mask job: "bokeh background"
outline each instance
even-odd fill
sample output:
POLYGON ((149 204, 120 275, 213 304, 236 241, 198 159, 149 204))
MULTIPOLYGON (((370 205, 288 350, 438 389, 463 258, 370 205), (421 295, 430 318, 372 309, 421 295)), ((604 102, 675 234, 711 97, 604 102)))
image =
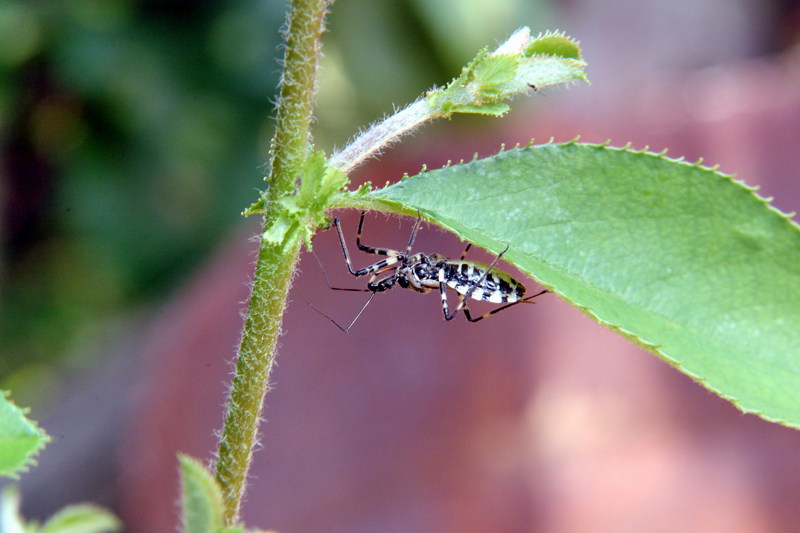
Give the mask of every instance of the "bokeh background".
MULTIPOLYGON (((176 451, 211 461, 253 262, 258 221, 239 217, 262 185, 278 75, 279 33, 288 3, 276 0, 183 1, 179 0, 2 0, 0 4, 0 280, 0 388, 10 389, 55 438, 21 482, 26 516, 44 518, 66 504, 87 500, 109 506, 124 519, 129 532, 174 531, 177 523, 176 451)), ((244 517, 249 524, 282 531, 379 532, 675 531, 794 532, 800 523, 800 433, 742 414, 662 362, 603 329, 553 295, 478 324, 443 323, 437 298, 402 292, 381 295, 347 336, 309 309, 295 291, 289 313, 244 517)), ((800 9, 795 2, 752 0, 597 2, 589 0, 338 0, 331 13, 320 80, 315 141, 328 152, 364 125, 454 76, 479 47, 500 41, 523 23, 536 31, 559 28, 582 41, 592 85, 534 93, 503 120, 463 117, 429 127, 355 172, 354 182, 393 180, 406 173, 537 139, 627 142, 714 165, 756 186, 784 212, 800 210, 800 9)), ((304 257, 295 288, 342 323, 359 310, 363 295, 328 291, 314 258, 304 257)), ((364 241, 380 246, 402 246, 412 221, 372 214, 367 220, 364 241)), ((359 286, 345 272, 335 234, 319 234, 314 248, 337 285, 359 286)), ((419 237, 419 250, 457 255, 464 245, 441 231, 426 227, 419 237)), ((358 213, 341 213, 346 233, 353 235, 358 213)))

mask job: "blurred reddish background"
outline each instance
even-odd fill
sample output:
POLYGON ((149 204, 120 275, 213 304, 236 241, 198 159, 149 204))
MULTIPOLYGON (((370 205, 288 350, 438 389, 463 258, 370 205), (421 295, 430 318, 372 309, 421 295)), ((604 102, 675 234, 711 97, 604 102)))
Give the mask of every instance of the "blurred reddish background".
MULTIPOLYGON (((794 531, 800 523, 800 433, 743 414, 664 363, 604 329, 553 295, 476 324, 442 321, 438 299, 398 290, 378 296, 349 334, 343 334, 306 305, 296 290, 343 323, 361 307, 365 295, 328 291, 313 257, 304 254, 287 316, 272 390, 267 397, 261 449, 256 456, 243 518, 250 525, 290 532, 523 532, 688 531, 752 533, 794 531)), ((394 179, 427 163, 430 167, 535 139, 626 143, 712 164, 775 197, 775 206, 790 213, 800 207, 800 50, 787 45, 779 54, 763 50, 764 31, 785 39, 796 38, 797 11, 776 2, 763 14, 759 2, 705 4, 641 2, 634 7, 566 1, 556 25, 583 41, 593 86, 533 95, 531 102, 503 121, 455 121, 424 131, 358 171, 354 181, 394 179)), ((255 245, 247 240, 259 230, 253 219, 233 232, 186 283, 109 350, 126 353, 108 363, 105 374, 64 404, 47 428, 57 437, 23 485, 24 492, 62 504, 95 491, 120 514, 131 532, 174 531, 177 513, 177 479, 175 453, 181 451, 210 462, 240 328, 255 245), (58 422, 68 410, 95 411, 98 425, 114 430, 82 434, 97 446, 98 455, 87 457, 71 425, 58 422), (78 488, 98 463, 106 466, 84 490, 78 488), (53 487, 53 476, 77 479, 73 486, 53 487)), ((413 220, 370 214, 363 241, 376 246, 402 247, 413 220)), ((318 234, 314 247, 335 285, 361 286, 347 274, 334 232, 318 234)), ((417 249, 458 255, 464 245, 435 228, 423 228, 417 249)), ((358 213, 340 213, 346 236, 354 238, 358 213)), ((373 258, 358 255, 353 262, 363 266, 373 258)))
MULTIPOLYGON (((265 408, 264 450, 258 453, 244 516, 248 523, 267 525, 282 531, 616 531, 623 530, 732 532, 787 531, 800 522, 800 433, 745 415, 660 361, 599 326, 555 297, 542 298, 534 308, 517 308, 479 324, 442 322, 438 299, 395 290, 378 298, 347 336, 309 309, 295 291, 287 318, 275 383, 265 408)), ((358 175, 395 177, 424 163, 443 164, 442 155, 470 158, 473 149, 486 156, 502 143, 526 142, 529 136, 602 142, 607 138, 695 159, 700 157, 740 176, 787 211, 800 204, 800 185, 791 179, 800 162, 800 84, 793 71, 796 58, 790 55, 762 60, 741 61, 642 85, 621 101, 575 110, 569 94, 545 95, 534 118, 517 116, 514 125, 487 138, 442 136, 420 139, 360 171, 358 175)), ((126 443, 130 452, 146 453, 144 469, 139 461, 124 465, 124 515, 137 532, 163 530, 175 519, 161 506, 162 522, 151 511, 175 494, 174 450, 209 459, 225 386, 220 379, 231 366, 218 356, 236 344, 239 324, 234 318, 246 293, 241 282, 251 270, 254 246, 226 246, 161 315, 147 345, 149 381, 126 443)), ((296 285, 313 302, 344 323, 358 310, 365 296, 327 291, 316 263, 306 253, 296 285)), ((401 247, 412 223, 373 214, 366 222, 364 240, 372 245, 401 247)), ((332 232, 318 235, 315 248, 336 285, 361 286, 346 273, 336 237, 332 232)), ((418 249, 458 255, 462 245, 438 230, 420 233, 418 249)), ((342 213, 345 233, 353 239, 358 213, 342 213)), ((373 259, 361 256, 360 266, 373 259)))

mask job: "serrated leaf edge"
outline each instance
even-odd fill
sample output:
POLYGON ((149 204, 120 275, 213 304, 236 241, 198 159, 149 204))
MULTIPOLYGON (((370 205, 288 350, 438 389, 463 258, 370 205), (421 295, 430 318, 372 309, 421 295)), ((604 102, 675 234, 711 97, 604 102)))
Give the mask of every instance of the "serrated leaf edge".
MULTIPOLYGON (((649 146, 639 149, 633 148, 633 143, 629 142, 621 146, 612 146, 612 140, 608 139, 601 143, 579 143, 580 135, 570 140, 556 143, 552 137, 546 144, 537 144, 533 138, 523 147, 517 145, 512 149, 530 150, 545 146, 571 146, 580 144, 597 149, 619 151, 649 157, 653 157, 697 169, 706 172, 710 172, 748 191, 755 199, 777 215, 796 230, 800 232, 800 227, 792 218, 794 213, 785 213, 770 203, 773 198, 766 198, 757 194, 758 187, 751 186, 740 180, 733 174, 729 174, 719 171, 719 165, 706 166, 702 157, 692 163, 683 157, 668 157, 666 148, 660 152, 651 152, 649 146)), ((693 372, 689 371, 682 361, 674 358, 659 346, 629 331, 620 325, 608 321, 597 315, 591 307, 579 304, 570 300, 570 302, 603 326, 619 333, 632 342, 656 355, 668 364, 676 368, 711 391, 730 402, 743 413, 756 415, 768 421, 792 427, 798 427, 786 420, 770 416, 763 411, 742 405, 739 399, 721 391, 693 372)), ((404 175, 404 179, 421 177, 429 171, 425 165, 421 172, 413 176, 404 175)), ((503 143, 495 154, 484 159, 508 152, 504 144, 503 143)), ((439 221, 432 220, 438 225, 458 235, 455 231, 439 221)), ((544 286, 568 300, 564 294, 558 292, 552 287, 544 286)), ((449 160, 441 169, 454 166, 449 160)), ((382 201, 374 207, 379 208, 387 205, 382 201)), ((513 261, 513 256, 509 256, 509 262, 520 268, 513 261)), ((474 158, 467 163, 462 162, 458 164, 469 164, 475 162, 474 158)), ((521 269, 534 279, 533 275, 525 269, 521 269)))
POLYGON ((1 474, 10 479, 19 480, 19 474, 28 472, 30 467, 34 467, 38 464, 37 459, 42 450, 52 441, 52 437, 39 425, 37 421, 29 417, 30 408, 18 406, 11 398, 11 392, 6 390, 0 390, 0 395, 19 412, 30 425, 33 430, 42 437, 34 449, 29 453, 22 464, 13 472, 9 472, 1 474))
POLYGON ((704 164, 704 159, 701 157, 694 162, 687 161, 684 157, 679 157, 673 158, 666 155, 669 149, 665 149, 660 152, 655 152, 649 151, 649 146, 646 146, 642 149, 638 150, 631 148, 632 144, 631 141, 621 147, 610 146, 611 140, 608 140, 604 143, 597 144, 589 143, 584 143, 585 145, 647 156, 652 157, 698 169, 699 170, 712 173, 731 182, 736 185, 745 189, 757 200, 786 221, 797 230, 800 231, 800 226, 793 219, 795 212, 789 213, 784 212, 770 203, 775 199, 771 197, 764 197, 758 194, 759 187, 750 185, 738 178, 736 174, 730 174, 720 171, 718 163, 711 166, 704 164))
POLYGON ((689 162, 682 156, 673 158, 667 155, 668 147, 660 152, 652 152, 648 144, 640 149, 635 149, 630 141, 621 146, 613 146, 611 138, 599 143, 580 143, 580 135, 563 142, 556 142, 552 136, 546 144, 535 144, 533 137, 525 146, 518 143, 508 150, 503 142, 493 155, 481 159, 476 152, 470 161, 459 160, 456 164, 449 160, 441 166, 430 170, 427 165, 423 165, 420 171, 416 174, 410 175, 406 172, 399 181, 420 177, 432 170, 439 170, 456 166, 470 164, 517 149, 521 150, 532 149, 544 146, 571 146, 579 144, 590 147, 623 152, 661 159, 672 163, 676 163, 712 173, 733 183, 747 190, 761 203, 787 221, 799 231, 800 225, 793 220, 795 212, 784 212, 770 203, 775 199, 757 194, 759 187, 749 185, 745 182, 736 178, 736 174, 728 174, 720 171, 718 163, 710 166, 705 164, 702 156, 694 162, 689 162))

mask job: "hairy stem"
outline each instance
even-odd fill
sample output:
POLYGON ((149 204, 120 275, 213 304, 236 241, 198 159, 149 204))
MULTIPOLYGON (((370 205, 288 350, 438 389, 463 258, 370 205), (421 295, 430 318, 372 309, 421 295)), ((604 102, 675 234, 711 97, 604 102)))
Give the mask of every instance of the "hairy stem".
MULTIPOLYGON (((261 241, 250 300, 237 359, 236 370, 218 450, 215 475, 223 490, 226 525, 231 526, 239 522, 239 512, 254 448, 258 441, 257 435, 264 395, 267 391, 285 304, 301 239, 289 236, 283 243, 269 244, 265 239, 261 241)), ((329 2, 325 0, 293 0, 288 25, 281 92, 277 108, 276 132, 271 145, 272 162, 266 199, 268 208, 264 220, 264 228, 269 227, 277 213, 268 207, 278 199, 294 192, 295 184, 309 151, 315 79, 326 10, 329 2)))
POLYGON ((413 130, 434 117, 434 111, 426 99, 420 99, 394 114, 371 126, 361 133, 343 149, 334 153, 331 158, 329 164, 345 172, 349 171, 405 134, 413 130))
MULTIPOLYGON (((366 160, 417 128, 430 121, 447 115, 433 103, 432 97, 443 89, 436 89, 429 92, 423 97, 362 131, 343 148, 337 151, 331 156, 329 164, 347 173, 366 160)), ((517 54, 522 54, 530 41, 530 31, 526 26, 515 32, 492 53, 492 55, 517 54)), ((473 104, 478 106, 482 104, 477 99, 473 104)), ((522 84, 526 91, 530 85, 522 84)))

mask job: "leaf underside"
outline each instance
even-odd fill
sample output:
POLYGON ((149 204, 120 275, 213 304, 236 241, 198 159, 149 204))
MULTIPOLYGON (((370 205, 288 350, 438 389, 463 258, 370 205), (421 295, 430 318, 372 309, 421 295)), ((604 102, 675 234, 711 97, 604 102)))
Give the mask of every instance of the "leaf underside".
POLYGON ((656 154, 573 142, 511 149, 489 158, 419 174, 365 195, 390 209, 416 213, 495 253, 510 246, 504 258, 611 328, 653 352, 747 412, 794 427, 800 427, 800 234, 796 225, 740 183, 711 169, 656 154))

